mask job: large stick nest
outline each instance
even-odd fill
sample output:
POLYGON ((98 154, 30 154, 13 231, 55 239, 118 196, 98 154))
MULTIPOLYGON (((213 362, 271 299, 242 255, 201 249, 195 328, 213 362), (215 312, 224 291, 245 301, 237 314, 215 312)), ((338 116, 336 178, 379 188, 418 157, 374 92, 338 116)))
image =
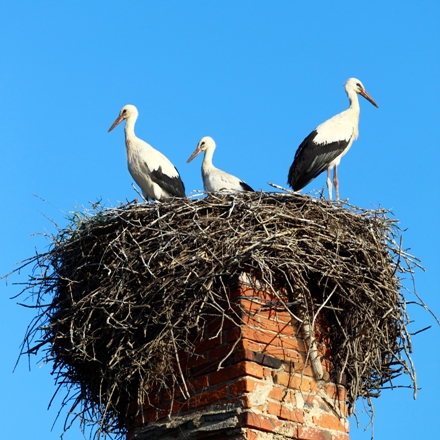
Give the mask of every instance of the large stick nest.
POLYGON ((205 323, 228 311, 226 299, 229 286, 244 272, 275 291, 283 288, 293 302, 300 301, 309 314, 307 322, 316 323, 319 313, 324 313, 329 326, 334 381, 338 381, 345 375, 349 403, 353 406, 358 398, 377 397, 384 386, 392 386, 392 379, 404 373, 409 374, 415 391, 415 372, 410 358, 411 344, 406 326, 409 322, 400 276, 413 273, 414 260, 401 249, 398 226, 385 210, 362 210, 346 205, 339 207, 307 196, 276 193, 248 193, 236 195, 214 195, 198 200, 180 199, 165 203, 131 204, 109 209, 98 207, 91 213, 74 215, 68 227, 59 231, 47 253, 37 255, 25 264, 35 263, 34 272, 26 287, 36 296, 38 314, 27 330, 22 353, 43 351, 61 388, 67 391, 65 401, 83 422, 98 423, 98 432, 124 434, 127 403, 137 399, 142 404, 152 387, 165 387, 183 380, 178 368, 177 353, 193 354, 194 346, 188 335, 202 330, 205 323))

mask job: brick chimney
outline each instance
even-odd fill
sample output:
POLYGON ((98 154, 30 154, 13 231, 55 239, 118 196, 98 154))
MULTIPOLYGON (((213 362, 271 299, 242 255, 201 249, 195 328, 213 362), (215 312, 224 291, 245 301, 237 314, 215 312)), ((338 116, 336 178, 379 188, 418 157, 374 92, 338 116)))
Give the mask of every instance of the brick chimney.
POLYGON ((325 323, 316 324, 312 335, 307 335, 306 326, 300 322, 301 318, 282 305, 289 301, 286 297, 264 293, 243 284, 232 290, 227 300, 234 312, 222 318, 215 318, 207 327, 203 335, 194 335, 195 354, 190 357, 180 356, 179 368, 184 379, 179 383, 169 384, 169 390, 151 390, 148 400, 140 411, 133 404, 127 440, 163 439, 270 440, 298 439, 305 440, 348 440, 347 397, 345 388, 332 382, 329 375, 331 366, 330 355, 322 340, 316 346, 314 340, 320 338, 320 326, 325 327, 325 323))
POLYGON ((32 263, 35 271, 22 292, 35 292, 37 314, 30 323, 22 347, 22 355, 45 352, 58 386, 67 390, 62 404, 71 403, 74 411, 69 412, 65 426, 78 418, 86 428, 94 418, 93 436, 112 435, 129 440, 176 439, 349 440, 347 414, 355 410, 356 400, 377 398, 384 386, 393 388, 393 379, 407 373, 417 394, 416 372, 410 354, 411 342, 401 276, 413 275, 417 259, 403 251, 397 222, 382 209, 371 211, 343 204, 339 207, 303 194, 250 192, 237 194, 214 194, 194 200, 183 198, 168 203, 128 204, 110 210, 98 207, 95 214, 75 217, 66 229, 59 231, 49 252, 32 257, 19 270, 32 263))

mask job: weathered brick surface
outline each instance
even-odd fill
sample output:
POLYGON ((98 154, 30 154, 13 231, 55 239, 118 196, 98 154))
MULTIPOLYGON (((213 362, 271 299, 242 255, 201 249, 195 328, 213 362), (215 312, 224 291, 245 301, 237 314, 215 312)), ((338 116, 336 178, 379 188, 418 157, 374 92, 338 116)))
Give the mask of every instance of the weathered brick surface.
MULTIPOLYGON (((186 388, 181 384, 173 387, 174 393, 163 391, 159 393, 151 392, 149 401, 145 403, 143 410, 134 417, 136 406, 131 405, 130 410, 133 416, 129 424, 139 428, 131 429, 128 440, 143 440, 148 438, 167 439, 227 439, 280 440, 284 439, 311 440, 349 440, 346 401, 347 396, 345 387, 328 382, 316 383, 310 363, 306 365, 306 350, 299 326, 288 312, 264 308, 261 303, 251 299, 257 296, 269 300, 274 300, 268 293, 256 292, 246 286, 231 292, 231 300, 242 310, 246 310, 239 328, 227 319, 223 328, 219 319, 208 324, 204 335, 197 335, 194 340, 195 356, 182 356, 180 360, 185 377, 186 388), (190 395, 189 400, 185 395, 187 390, 190 395)), ((317 336, 322 338, 321 354, 328 355, 327 343, 317 330, 317 336)), ((330 371, 332 363, 324 358, 322 362, 324 370, 330 371)))
POLYGON ((313 421, 316 426, 319 426, 323 428, 347 432, 347 426, 343 423, 340 420, 340 419, 333 415, 327 414, 322 414, 318 416, 313 416, 313 421))
POLYGON ((281 428, 282 424, 277 418, 268 416, 263 414, 257 414, 253 412, 245 412, 242 418, 242 425, 263 431, 272 432, 276 431, 281 428))
POLYGON ((288 409, 285 405, 273 402, 268 402, 268 412, 269 414, 277 416, 278 418, 292 421, 300 423, 304 423, 303 411, 296 409, 288 409))
POLYGON ((230 394, 238 396, 244 393, 250 393, 254 392, 261 383, 261 381, 256 381, 254 378, 250 377, 243 377, 245 378, 240 378, 235 382, 230 385, 230 394))
POLYGON ((251 376, 259 378, 263 378, 263 367, 253 362, 244 361, 239 363, 222 369, 214 372, 210 374, 209 381, 211 385, 225 382, 240 377, 251 376))
POLYGON ((322 430, 308 426, 298 426, 298 439, 301 440, 333 440, 332 435, 332 434, 327 431, 322 430))
POLYGON ((209 387, 206 391, 196 395, 190 399, 190 408, 198 408, 206 405, 220 402, 228 397, 228 385, 224 384, 215 388, 209 387))

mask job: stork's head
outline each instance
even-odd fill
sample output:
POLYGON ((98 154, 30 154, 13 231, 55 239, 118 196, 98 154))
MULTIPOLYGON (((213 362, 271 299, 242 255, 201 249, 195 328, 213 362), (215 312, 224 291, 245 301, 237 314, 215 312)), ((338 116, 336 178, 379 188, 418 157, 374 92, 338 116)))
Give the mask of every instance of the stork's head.
POLYGON ((188 163, 192 161, 195 157, 203 151, 205 151, 209 149, 215 149, 216 145, 214 140, 213 138, 209 136, 204 136, 199 142, 196 149, 195 150, 187 161, 186 163, 188 163))
POLYGON ((379 107, 372 97, 368 94, 365 88, 360 80, 355 78, 350 78, 346 81, 345 86, 345 88, 346 92, 349 98, 353 91, 354 92, 358 94, 359 94, 372 103, 375 107, 379 107))
POLYGON ((109 129, 108 132, 112 131, 115 127, 125 119, 127 119, 131 117, 137 118, 138 116, 138 112, 137 108, 133 105, 128 104, 123 107, 120 112, 119 115, 109 129))

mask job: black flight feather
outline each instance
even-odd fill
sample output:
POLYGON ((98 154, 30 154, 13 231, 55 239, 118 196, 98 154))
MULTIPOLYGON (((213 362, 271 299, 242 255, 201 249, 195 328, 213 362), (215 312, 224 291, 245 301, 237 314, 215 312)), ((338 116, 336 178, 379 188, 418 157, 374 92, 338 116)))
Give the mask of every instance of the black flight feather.
POLYGON ((246 183, 242 181, 240 181, 240 185, 243 191, 245 191, 254 192, 253 188, 252 188, 246 183))
MULTIPOLYGON (((185 188, 176 167, 177 177, 171 177, 167 175, 162 172, 162 168, 160 165, 157 170, 151 171, 150 174, 151 180, 162 188, 166 191, 172 196, 177 197, 185 197, 185 188)), ((148 168, 146 162, 145 164, 148 168)))
POLYGON ((343 152, 349 143, 351 139, 332 142, 327 144, 318 144, 313 141, 318 132, 314 129, 303 141, 297 149, 294 160, 289 170, 288 177, 288 184, 296 191, 303 188, 320 174, 328 168, 329 164, 343 152))

